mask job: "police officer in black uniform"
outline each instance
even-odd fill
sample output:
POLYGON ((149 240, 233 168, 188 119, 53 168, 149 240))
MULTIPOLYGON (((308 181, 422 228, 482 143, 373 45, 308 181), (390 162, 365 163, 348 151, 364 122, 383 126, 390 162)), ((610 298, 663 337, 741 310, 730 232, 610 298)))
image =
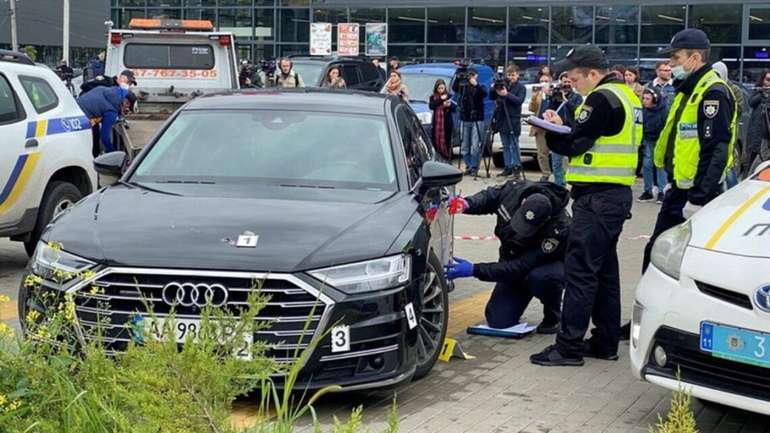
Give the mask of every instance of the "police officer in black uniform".
POLYGON ((489 188, 467 198, 455 197, 450 200, 450 213, 463 213, 475 215, 497 214, 495 233, 501 242, 498 262, 476 264, 457 258, 446 268, 446 276, 450 279, 469 277, 497 283, 485 310, 487 324, 494 328, 505 328, 516 325, 534 295, 544 306, 544 318, 536 330, 540 333, 553 335, 558 329, 564 280, 563 261, 566 242, 569 231, 570 217, 566 210, 570 193, 564 188, 552 183, 511 180, 501 185, 489 188))
MULTIPOLYGON (((617 242, 632 205, 632 192, 630 186, 634 183, 638 147, 641 140, 641 103, 629 88, 609 71, 608 62, 603 52, 597 46, 587 45, 572 49, 565 60, 556 65, 557 70, 567 71, 575 89, 587 98, 577 112, 571 134, 546 133, 547 146, 555 153, 571 157, 565 180, 572 185, 573 217, 565 260, 566 283, 560 328, 555 344, 530 357, 532 363, 547 366, 582 366, 586 356, 616 361, 620 330, 620 287, 617 242), (595 326, 590 339, 583 340, 591 320, 595 326)), ((564 124, 560 116, 552 111, 545 111, 544 119, 556 124, 564 124)))

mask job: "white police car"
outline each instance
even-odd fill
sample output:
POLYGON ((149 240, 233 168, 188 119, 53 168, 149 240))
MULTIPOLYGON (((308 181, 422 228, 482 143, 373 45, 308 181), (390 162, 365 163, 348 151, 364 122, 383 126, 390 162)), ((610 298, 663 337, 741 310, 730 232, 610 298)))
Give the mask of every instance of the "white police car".
POLYGON ((678 373, 684 387, 698 398, 765 414, 770 414, 770 162, 758 168, 752 177, 722 195, 706 206, 685 223, 662 234, 654 245, 651 264, 637 287, 632 320, 630 355, 633 373, 639 378, 670 389, 678 387, 678 373))
POLYGON ((50 69, 38 66, 23 54, 0 50, 0 236, 24 242, 27 252, 31 254, 42 231, 55 215, 72 205, 96 188, 96 175, 93 168, 92 137, 89 121, 57 75, 50 69))

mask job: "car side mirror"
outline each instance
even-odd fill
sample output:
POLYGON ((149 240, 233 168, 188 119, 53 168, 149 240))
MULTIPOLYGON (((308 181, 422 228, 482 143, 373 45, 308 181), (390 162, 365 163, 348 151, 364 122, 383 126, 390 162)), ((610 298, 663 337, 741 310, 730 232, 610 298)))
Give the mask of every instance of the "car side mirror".
POLYGON ((433 161, 426 161, 422 167, 422 181, 421 190, 424 192, 430 189, 450 186, 458 183, 463 179, 463 174, 460 170, 449 164, 433 161))
POLYGON ((94 159, 94 167, 99 176, 99 186, 113 185, 122 176, 127 159, 126 153, 121 151, 116 151, 101 155, 94 159))

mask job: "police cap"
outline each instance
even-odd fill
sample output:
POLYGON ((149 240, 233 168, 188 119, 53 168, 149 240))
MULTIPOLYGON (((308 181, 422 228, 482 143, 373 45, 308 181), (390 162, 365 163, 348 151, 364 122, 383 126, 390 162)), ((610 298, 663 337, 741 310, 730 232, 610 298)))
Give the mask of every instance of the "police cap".
POLYGON ((609 63, 603 51, 598 47, 594 45, 588 44, 571 49, 565 58, 555 64, 555 69, 559 71, 567 71, 576 68, 583 68, 603 70, 609 68, 609 63))
POLYGON ((121 72, 120 75, 126 76, 130 84, 137 85, 134 72, 130 69, 126 69, 121 72))
POLYGON ((710 42, 706 34, 702 30, 695 28, 689 28, 676 33, 673 37, 668 47, 660 52, 664 54, 668 54, 681 49, 710 49, 710 42))
POLYGON ((553 208, 550 199, 543 194, 535 193, 526 197, 519 208, 515 211, 511 218, 510 225, 514 232, 519 236, 523 238, 527 238, 533 236, 545 223, 550 218, 553 208))

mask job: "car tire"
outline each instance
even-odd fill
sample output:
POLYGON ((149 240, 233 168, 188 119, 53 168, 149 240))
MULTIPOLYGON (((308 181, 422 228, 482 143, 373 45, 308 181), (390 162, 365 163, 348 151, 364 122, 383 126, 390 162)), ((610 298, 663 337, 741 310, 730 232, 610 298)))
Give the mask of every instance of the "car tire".
POLYGON ((495 167, 500 168, 505 168, 505 164, 503 154, 503 152, 494 152, 492 156, 493 164, 494 162, 495 167))
POLYGON ((448 323, 448 309, 449 305, 448 292, 448 287, 441 264, 437 256, 431 251, 422 288, 422 307, 417 327, 417 364, 414 376, 415 380, 425 377, 431 370, 435 364, 442 349, 446 335, 448 323))
POLYGON ((44 193, 42 201, 39 210, 35 227, 32 232, 29 240, 24 242, 26 253, 31 257, 42 233, 46 227, 55 216, 78 202, 83 196, 80 190, 73 184, 65 181, 55 181, 48 184, 44 193))

